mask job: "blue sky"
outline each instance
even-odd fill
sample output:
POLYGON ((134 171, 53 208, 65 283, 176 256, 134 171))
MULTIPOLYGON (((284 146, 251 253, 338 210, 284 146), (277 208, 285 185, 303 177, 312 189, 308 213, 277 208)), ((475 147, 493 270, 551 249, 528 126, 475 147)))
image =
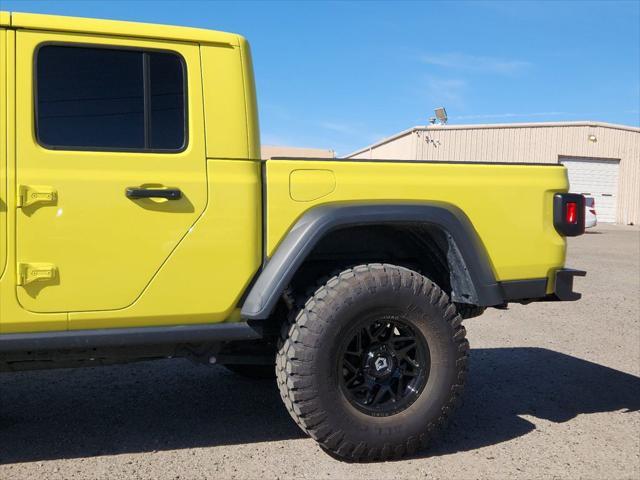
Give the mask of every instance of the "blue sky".
POLYGON ((342 155, 410 127, 426 123, 435 106, 446 106, 451 124, 541 121, 594 120, 640 126, 640 1, 494 2, 471 1, 467 2, 309 2, 117 1, 26 1, 0 0, 1 9, 185 25, 237 32, 246 36, 252 44, 258 93, 263 144, 272 144, 332 148, 342 155))

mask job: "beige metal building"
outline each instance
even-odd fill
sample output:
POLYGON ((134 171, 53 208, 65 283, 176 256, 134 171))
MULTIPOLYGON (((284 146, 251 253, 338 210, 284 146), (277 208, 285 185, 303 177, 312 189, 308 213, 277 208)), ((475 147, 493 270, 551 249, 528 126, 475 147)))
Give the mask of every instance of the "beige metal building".
POLYGON ((558 122, 552 123, 492 124, 480 125, 436 125, 414 127, 351 154, 344 158, 363 159, 396 159, 442 161, 523 162, 564 163, 567 167, 572 192, 588 194, 594 197, 599 221, 632 224, 640 224, 640 128, 597 122, 558 122))

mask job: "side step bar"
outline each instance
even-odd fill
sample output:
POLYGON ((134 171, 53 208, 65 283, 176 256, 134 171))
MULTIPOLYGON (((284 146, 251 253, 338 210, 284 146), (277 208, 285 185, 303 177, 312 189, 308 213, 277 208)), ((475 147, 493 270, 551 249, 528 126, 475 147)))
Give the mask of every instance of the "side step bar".
POLYGON ((260 327, 253 327, 245 322, 214 324, 155 327, 118 328, 34 333, 0 334, 0 353, 73 349, 86 349, 102 347, 117 347, 151 345, 200 343, 249 340, 260 339, 263 335, 260 327))

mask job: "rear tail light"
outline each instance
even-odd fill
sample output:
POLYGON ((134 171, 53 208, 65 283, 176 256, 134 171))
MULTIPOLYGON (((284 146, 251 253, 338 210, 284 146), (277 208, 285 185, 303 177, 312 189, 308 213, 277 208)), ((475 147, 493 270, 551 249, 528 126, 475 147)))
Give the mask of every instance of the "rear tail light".
POLYGON ((576 202, 567 202, 565 205, 565 222, 569 224, 576 224, 577 222, 577 206, 576 202))
POLYGON ((577 236, 584 233, 585 225, 585 200, 584 195, 568 193, 559 193, 554 195, 554 227, 562 236, 577 236))

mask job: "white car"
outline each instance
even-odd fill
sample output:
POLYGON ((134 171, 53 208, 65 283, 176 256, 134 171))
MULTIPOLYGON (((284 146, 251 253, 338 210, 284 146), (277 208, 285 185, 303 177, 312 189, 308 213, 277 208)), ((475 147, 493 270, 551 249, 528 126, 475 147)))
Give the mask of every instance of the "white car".
POLYGON ((585 196, 585 228, 591 228, 597 226, 597 217, 595 207, 595 199, 589 196, 585 196))

